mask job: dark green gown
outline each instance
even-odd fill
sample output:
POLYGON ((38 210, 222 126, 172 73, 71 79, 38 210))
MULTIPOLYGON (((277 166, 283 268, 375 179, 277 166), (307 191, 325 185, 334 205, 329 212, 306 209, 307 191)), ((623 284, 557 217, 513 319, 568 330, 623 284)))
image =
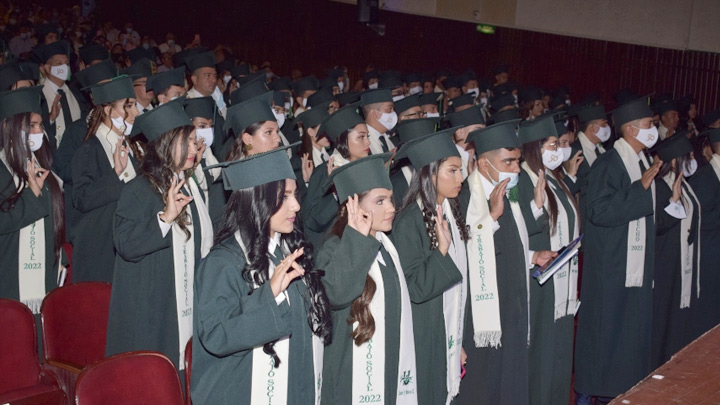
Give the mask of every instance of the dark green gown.
MULTIPOLYGON (((195 275, 192 387, 191 396, 194 404, 250 404, 252 377, 253 349, 285 336, 290 336, 289 359, 279 358, 289 364, 288 404, 313 404, 315 399, 312 342, 312 332, 308 323, 309 299, 306 286, 300 279, 293 281, 287 289, 289 299, 277 306, 269 281, 253 291, 242 277, 242 271, 246 264, 245 257, 235 238, 228 238, 215 247, 202 262, 195 275)), ((278 264, 282 257, 274 257, 273 261, 278 264)))
POLYGON ((353 228, 346 226, 342 239, 332 236, 325 242, 316 259, 317 268, 325 270, 326 274, 323 280, 332 309, 333 329, 333 342, 325 348, 324 357, 322 396, 322 403, 331 404, 348 404, 352 402, 353 341, 350 337, 353 327, 346 322, 350 316, 351 304, 362 294, 368 273, 377 256, 378 251, 382 251, 384 260, 387 266, 379 265, 384 284, 385 316, 385 404, 395 404, 397 395, 401 308, 400 283, 393 262, 378 240, 370 236, 364 236, 353 228))
POLYGON ((448 394, 446 378, 446 335, 443 308, 443 292, 462 281, 462 275, 448 253, 444 256, 436 249, 430 251, 430 242, 419 206, 414 202, 398 214, 394 222, 391 237, 396 247, 405 276, 412 305, 418 390, 418 404, 437 404, 444 403, 448 394))
POLYGON ((65 195, 65 226, 66 240, 72 243, 75 227, 81 218, 82 214, 76 210, 73 204, 72 169, 72 159, 75 152, 81 145, 88 130, 85 117, 73 122, 66 128, 60 144, 53 157, 53 170, 64 182, 63 187, 65 195))
MULTIPOLYGON (((653 290, 653 310, 652 369, 656 368, 668 361, 670 357, 694 339, 694 327, 693 323, 698 306, 696 285, 697 277, 697 266, 693 265, 693 271, 690 307, 681 309, 680 305, 681 291, 681 220, 666 213, 665 209, 672 195, 672 191, 668 185, 663 179, 657 178, 655 182, 656 188, 656 237, 655 266, 653 290)), ((688 238, 688 243, 694 243, 693 251, 695 259, 699 251, 697 241, 699 234, 699 205, 690 195, 691 203, 693 207, 693 215, 690 233, 684 236, 688 238)))
MULTIPOLYGON (((574 316, 570 315, 555 320, 555 294, 553 280, 548 280, 542 287, 534 278, 530 280, 530 319, 531 341, 529 352, 530 404, 564 404, 569 403, 570 386, 572 375, 573 343, 574 335, 574 316)), ((551 250, 550 230, 548 213, 544 212, 542 216, 536 221, 532 215, 523 215, 527 224, 534 222, 544 231, 530 237, 530 251, 551 250)), ((576 221, 572 203, 557 181, 547 176, 547 182, 555 187, 556 202, 564 207, 567 216, 568 228, 572 233, 576 221)), ((520 193, 521 204, 529 205, 534 196, 534 188, 520 193)), ((571 235, 570 241, 578 235, 571 235)))
POLYGON ((525 262, 525 250, 508 199, 504 198, 505 210, 498 220, 500 227, 494 234, 494 239, 497 273, 497 282, 502 333, 501 344, 498 348, 488 347, 479 348, 475 346, 471 301, 472 296, 468 286, 464 334, 463 342, 467 357, 466 374, 461 384, 455 403, 472 405, 485 404, 529 404, 528 347, 527 337, 528 331, 527 269, 525 262))
MULTIPOLYGON (((116 173, 111 165, 99 139, 93 136, 81 145, 73 155, 72 166, 72 190, 73 204, 78 213, 76 226, 71 239, 73 246, 73 282, 99 281, 112 282, 115 263, 115 248, 112 240, 113 220, 121 192, 126 184, 116 173)), ((128 162, 138 170, 139 166, 134 157, 130 156, 128 162)))
POLYGON ((325 183, 328 177, 327 170, 327 161, 315 168, 309 182, 304 200, 302 202, 302 216, 304 223, 304 232, 307 239, 314 247, 316 251, 320 249, 327 238, 327 232, 331 227, 337 215, 339 205, 333 193, 328 190, 325 183))
POLYGON ((614 397, 626 391, 645 377, 651 371, 650 359, 652 306, 652 286, 655 244, 654 208, 651 190, 645 190, 639 180, 632 183, 617 150, 612 150, 598 157, 588 177, 587 210, 583 242, 585 254, 580 298, 583 306, 579 309, 575 353, 575 390, 580 393, 607 397, 614 397), (642 287, 625 288, 628 222, 642 217, 646 219, 645 269, 642 287))
MULTIPOLYGON (((141 350, 150 350, 164 353, 178 368, 179 354, 179 344, 172 241, 172 229, 163 237, 156 214, 166 207, 160 196, 143 174, 124 185, 113 221, 113 240, 117 254, 115 263, 109 312, 106 348, 106 356, 128 351, 141 350)), ((201 229, 199 220, 193 220, 193 231, 196 268, 200 258, 201 229)), ((198 218, 197 206, 191 202, 188 206, 194 219, 198 218)))
POLYGON ((699 169, 688 181, 696 194, 702 210, 700 241, 700 297, 695 315, 695 338, 720 323, 720 271, 717 266, 720 261, 720 206, 720 181, 711 165, 707 164, 699 169))

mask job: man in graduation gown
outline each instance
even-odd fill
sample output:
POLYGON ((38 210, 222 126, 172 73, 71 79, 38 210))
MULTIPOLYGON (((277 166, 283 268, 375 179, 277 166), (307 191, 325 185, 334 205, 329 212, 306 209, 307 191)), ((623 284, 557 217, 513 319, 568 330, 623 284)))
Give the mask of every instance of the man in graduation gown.
POLYGON ((628 390, 650 372, 651 323, 652 315, 652 285, 654 264, 655 233, 653 180, 662 162, 658 158, 652 166, 642 151, 654 145, 658 138, 657 130, 652 124, 652 113, 645 97, 625 104, 613 112, 613 122, 623 134, 612 150, 599 157, 595 162, 588 178, 587 203, 583 245, 585 254, 581 291, 582 307, 579 311, 575 352, 575 389, 585 401, 589 396, 614 397, 628 390))
POLYGON ((394 109, 392 90, 383 88, 374 90, 368 90, 361 95, 361 103, 364 117, 369 131, 368 136, 370 140, 370 149, 372 154, 378 154, 391 151, 396 147, 391 140, 388 131, 392 130, 398 122, 398 117, 394 109))
POLYGON ((223 95, 217 84, 217 74, 214 52, 202 52, 190 56, 185 59, 185 63, 190 73, 190 84, 193 86, 186 92, 187 98, 194 98, 211 96, 216 102, 218 114, 214 124, 216 129, 215 138, 212 148, 218 160, 223 161, 224 157, 221 152, 221 148, 226 139, 226 133, 222 131, 227 108, 223 95))

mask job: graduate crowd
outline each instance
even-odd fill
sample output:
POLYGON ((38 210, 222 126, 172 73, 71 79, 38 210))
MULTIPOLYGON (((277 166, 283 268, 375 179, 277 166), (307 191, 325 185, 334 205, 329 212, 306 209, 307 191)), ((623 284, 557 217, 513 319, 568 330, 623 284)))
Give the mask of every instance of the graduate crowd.
POLYGON ((605 403, 632 387, 684 346, 720 322, 720 110, 667 93, 645 98, 626 88, 616 92, 607 108, 597 94, 571 100, 569 88, 551 89, 512 83, 510 66, 498 65, 488 79, 466 72, 403 73, 368 66, 362 78, 350 78, 343 65, 307 76, 279 77, 266 62, 260 67, 235 59, 227 47, 203 48, 198 35, 183 49, 170 33, 160 46, 127 25, 122 32, 77 9, 0 8, 0 33, 7 44, 0 72, 0 297, 21 301, 36 315, 47 293, 64 284, 103 280, 112 284, 105 355, 141 350, 157 351, 170 358, 184 381, 186 343, 192 339, 191 399, 194 403, 349 404, 568 404, 573 390, 576 404, 605 403), (578 255, 572 243, 581 237, 578 255))

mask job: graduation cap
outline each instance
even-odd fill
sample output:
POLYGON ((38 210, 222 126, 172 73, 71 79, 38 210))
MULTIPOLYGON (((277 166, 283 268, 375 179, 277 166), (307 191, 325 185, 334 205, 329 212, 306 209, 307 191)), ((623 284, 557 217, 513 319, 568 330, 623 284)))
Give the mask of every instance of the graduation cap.
POLYGON ((338 102, 341 107, 347 105, 355 103, 359 101, 361 96, 361 92, 348 92, 346 93, 341 93, 336 96, 336 98, 338 102))
POLYGON ((403 81, 399 72, 392 71, 388 71, 381 74, 378 82, 378 89, 388 89, 392 90, 403 86, 403 81))
POLYGON ((450 123, 453 126, 465 127, 466 126, 478 124, 485 124, 485 122, 482 113, 481 106, 473 106, 473 107, 466 109, 462 111, 449 114, 446 118, 450 123))
POLYGON ((519 110, 516 108, 513 108, 505 110, 496 113, 492 115, 492 119, 495 124, 518 119, 520 118, 519 110))
POLYGON ((420 102, 419 95, 410 95, 394 103, 394 110, 398 115, 414 107, 420 107, 420 102))
POLYGON ((613 97, 616 102, 618 106, 625 104, 634 100, 639 97, 629 88, 623 88, 614 93, 613 97))
POLYGON ((65 55, 69 57, 71 51, 70 45, 66 41, 62 40, 50 44, 37 46, 33 51, 34 55, 41 64, 45 64, 52 56, 57 55, 65 55))
POLYGON ((17 114, 33 112, 32 113, 42 114, 41 101, 43 96, 42 91, 43 86, 33 86, 0 93, 0 120, 4 120, 17 114))
POLYGON ((4 66, 0 65, 0 91, 4 91, 9 90, 13 85, 19 81, 23 80, 27 80, 26 76, 19 64, 9 64, 4 66))
POLYGON ((230 71, 233 77, 237 77, 246 76, 250 75, 250 66, 245 63, 237 65, 231 67, 230 71))
POLYGON ((128 76, 122 75, 104 83, 94 85, 90 88, 93 99, 93 103, 98 106, 110 103, 118 100, 130 98, 135 98, 135 94, 132 81, 128 76))
POLYGON ((228 57, 221 62, 220 62, 215 65, 216 70, 218 74, 218 75, 222 75, 225 71, 229 71, 232 74, 231 70, 235 64, 235 59, 230 57, 228 57))
POLYGON ((87 45, 79 49, 79 55, 82 60, 86 65, 90 65, 92 61, 99 60, 104 60, 110 58, 110 54, 106 47, 95 42, 92 42, 87 45))
POLYGON ((363 81, 367 82, 372 79, 378 79, 379 77, 379 75, 377 71, 375 70, 371 70, 363 73, 363 81))
MULTIPOLYGON (((711 143, 716 143, 720 142, 720 128, 710 128, 698 136, 708 136, 709 139, 711 143)), ((674 136, 669 139, 676 137, 674 136)))
POLYGON ((658 155, 663 162, 669 162, 673 159, 689 154, 693 149, 691 142, 687 139, 687 130, 682 130, 672 136, 658 143, 653 149, 652 153, 658 155))
MULTIPOLYGON (((83 88, 88 88, 101 82, 102 81, 108 80, 118 76, 117 67, 110 59, 106 59, 101 62, 91 65, 76 73, 75 77, 83 88)), ((134 92, 132 97, 135 97, 134 92)))
POLYGON ((216 168, 221 168, 224 189, 230 191, 236 191, 250 188, 276 181, 287 179, 296 179, 293 169, 287 154, 286 150, 297 144, 281 147, 274 150, 258 154, 254 154, 242 159, 233 161, 225 162, 207 167, 203 170, 208 170, 216 168))
POLYGON ((180 67, 184 65, 187 58, 194 55, 204 52, 203 48, 189 48, 176 53, 172 56, 173 66, 180 67))
POLYGON ((302 96, 306 91, 313 90, 317 91, 319 87, 319 82, 315 76, 310 76, 299 79, 293 83, 293 87, 294 93, 298 96, 302 96))
POLYGON ((337 110, 336 112, 327 116, 321 123, 321 125, 318 131, 318 136, 325 134, 332 140, 336 140, 342 133, 353 128, 364 121, 356 111, 358 104, 351 104, 337 110))
POLYGON ((437 92, 433 93, 423 93, 419 95, 419 102, 421 106, 424 105, 437 105, 439 101, 438 99, 442 96, 443 96, 443 93, 437 92))
POLYGON ((516 134, 516 130, 520 120, 518 119, 495 124, 470 132, 467 137, 466 142, 473 142, 475 146, 476 155, 479 156, 486 152, 503 148, 520 148, 521 145, 516 134))
POLYGON ((327 101, 316 105, 312 108, 305 111, 298 115, 297 120, 302 122, 306 128, 313 127, 320 125, 325 118, 329 116, 328 109, 331 101, 327 101))
POLYGON ((232 128, 235 134, 238 135, 252 124, 263 121, 277 121, 271 109, 272 93, 269 91, 255 97, 237 104, 232 105, 227 109, 224 130, 232 128))
POLYGON ((155 55, 151 50, 147 50, 142 47, 137 47, 133 49, 128 51, 127 50, 127 55, 131 62, 134 63, 141 60, 146 58, 150 60, 155 60, 155 55))
POLYGON ((468 105, 474 105, 474 101, 475 97, 474 93, 468 93, 457 97, 450 100, 450 103, 453 109, 454 110, 455 110, 459 107, 465 106, 468 105))
POLYGON ((26 80, 32 80, 37 83, 40 78, 39 66, 37 63, 29 61, 18 62, 18 65, 24 76, 26 80))
POLYGON ((339 77, 340 78, 344 77, 346 71, 342 68, 334 68, 329 70, 328 71, 328 77, 334 79, 336 83, 339 77))
POLYGON ((448 69, 441 69, 435 72, 435 76, 438 78, 451 76, 452 74, 452 72, 448 69))
POLYGON ((362 106, 378 103, 389 102, 393 103, 392 92, 389 88, 378 88, 364 91, 360 97, 362 106))
POLYGON ((291 83, 292 83, 290 78, 288 77, 282 77, 274 80, 270 83, 268 87, 272 90, 277 91, 292 91, 291 83))
POLYGON ((607 118, 607 113, 602 105, 592 105, 578 109, 575 113, 581 123, 587 123, 594 120, 601 120, 607 118))
POLYGON ((334 184, 339 203, 344 203, 351 195, 358 194, 377 188, 381 188, 392 190, 392 186, 385 163, 393 155, 390 153, 385 153, 368 156, 354 161, 333 170, 327 181, 326 185, 334 184))
POLYGON ((443 88, 447 90, 451 88, 461 88, 462 86, 459 79, 457 77, 453 76, 447 76, 442 82, 443 88))
POLYGON ((269 91, 269 90, 264 80, 253 80, 240 87, 231 93, 230 98, 230 105, 238 104, 256 97, 269 91))
POLYGON ((423 83, 423 75, 420 73, 409 73, 405 78, 405 82, 409 84, 411 83, 420 82, 418 83, 423 83))
POLYGON ((711 125, 718 120, 720 120, 720 109, 716 109, 707 113, 702 116, 702 122, 707 126, 711 125))
POLYGON ((154 62, 147 58, 143 58, 138 60, 125 69, 124 74, 131 76, 135 80, 140 78, 149 77, 153 75, 154 66, 154 62))
POLYGON ((568 133, 568 128, 565 123, 565 119, 557 119, 557 117, 554 121, 555 126, 558 137, 568 133))
POLYGON ((205 118, 211 120, 215 120, 216 108, 216 104, 214 100, 210 95, 205 97, 201 97, 185 99, 183 105, 186 114, 191 120, 197 117, 205 118))
POLYGON ((407 157, 415 169, 419 169, 435 161, 455 156, 460 157, 459 151, 452 140, 452 134, 460 127, 453 127, 417 138, 406 143, 399 149, 395 157, 396 160, 407 157))
POLYGON ((435 129, 438 122, 438 118, 420 118, 418 119, 406 120, 399 122, 395 128, 395 132, 397 133, 402 143, 406 143, 418 138, 422 137, 435 132, 435 129))
POLYGON ((161 72, 149 77, 146 86, 147 91, 154 91, 156 95, 161 93, 169 88, 173 85, 181 87, 184 87, 185 83, 185 70, 182 66, 178 68, 172 69, 167 71, 161 72))
POLYGON ((679 110, 676 103, 672 100, 668 100, 659 103, 655 105, 655 110, 657 114, 662 115, 666 112, 670 111, 674 111, 679 112, 679 110))
POLYGON ((327 77, 323 79, 322 79, 319 84, 319 90, 326 89, 330 89, 331 91, 333 87, 339 87, 338 83, 336 78, 331 77, 327 77))
POLYGON ((652 117, 653 113, 648 104, 648 97, 642 97, 626 103, 615 109, 612 113, 613 122, 618 128, 622 125, 638 119, 652 117))
POLYGON ((518 128, 518 137, 520 142, 524 144, 545 139, 551 136, 559 136, 555 126, 552 114, 548 114, 529 121, 523 121, 518 128))
POLYGON ((543 100, 543 94, 541 89, 537 87, 533 86, 529 86, 519 91, 518 96, 518 101, 521 103, 532 102, 536 100, 543 100))
POLYGON ((260 70, 250 75, 245 76, 236 78, 238 82, 238 86, 240 86, 241 87, 254 81, 262 81, 266 83, 266 76, 264 70, 260 70))
POLYGON ((136 119, 130 136, 135 136, 143 133, 149 142, 159 139, 163 134, 173 129, 185 126, 192 126, 192 122, 188 117, 183 109, 181 102, 175 101, 164 104, 138 116, 136 119))
POLYGON ((214 53, 209 51, 194 54, 189 56, 185 59, 185 63, 189 71, 193 72, 200 68, 207 67, 215 69, 216 62, 214 53))
POLYGON ((307 100, 307 106, 313 108, 317 105, 322 103, 334 101, 335 97, 333 94, 331 86, 330 87, 322 88, 308 97, 307 100))
POLYGON ((504 83, 495 86, 492 88, 492 92, 495 97, 506 94, 511 93, 514 89, 515 86, 509 83, 504 83))
POLYGON ((500 64, 493 68, 493 75, 497 75, 503 73, 509 73, 509 65, 505 64, 500 64))
POLYGON ((40 44, 44 43, 47 35, 51 33, 59 34, 59 28, 57 24, 53 23, 43 23, 45 24, 34 25, 34 30, 40 44))
POLYGON ((496 111, 500 111, 503 108, 510 106, 515 106, 515 99, 511 93, 505 93, 497 95, 490 99, 489 104, 492 109, 496 111))
POLYGON ((460 84, 463 86, 467 84, 470 80, 477 80, 476 77, 475 73, 473 70, 469 69, 462 74, 460 76, 460 84))

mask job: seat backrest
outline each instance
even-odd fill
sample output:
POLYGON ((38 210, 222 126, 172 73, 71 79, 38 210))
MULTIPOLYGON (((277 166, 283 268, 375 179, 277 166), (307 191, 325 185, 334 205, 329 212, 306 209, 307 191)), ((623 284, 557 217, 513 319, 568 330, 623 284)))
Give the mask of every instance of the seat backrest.
POLYGON ((193 338, 191 337, 188 341, 185 348, 184 364, 185 390, 186 405, 191 405, 192 403, 190 394, 191 390, 191 380, 192 358, 192 354, 193 338))
POLYGON ((105 353, 106 336, 111 288, 110 283, 98 282, 87 282, 83 283, 72 284, 54 289, 44 298, 41 309, 44 356, 45 360, 61 361, 75 365, 81 368, 103 358, 105 353))
POLYGON ((108 405, 136 403, 183 405, 183 394, 178 374, 172 362, 165 356, 160 353, 144 351, 117 354, 99 361, 85 368, 80 374, 76 384, 75 399, 77 405, 90 405, 99 404, 108 405))
POLYGON ((17 301, 6 299, 0 299, 0 377, 0 393, 4 393, 15 389, 32 386, 39 382, 40 366, 38 357, 36 328, 33 314, 25 305, 17 301))

